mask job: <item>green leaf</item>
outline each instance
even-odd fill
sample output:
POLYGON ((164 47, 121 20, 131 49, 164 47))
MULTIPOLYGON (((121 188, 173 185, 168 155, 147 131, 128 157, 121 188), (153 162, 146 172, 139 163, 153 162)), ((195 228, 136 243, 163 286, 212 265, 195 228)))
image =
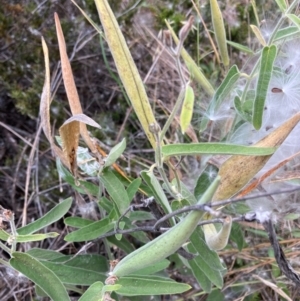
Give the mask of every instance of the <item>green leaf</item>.
MULTIPOLYGON (((153 195, 155 199, 162 207, 165 213, 171 213, 172 211, 171 207, 167 198, 159 182, 155 176, 152 171, 141 171, 141 175, 143 179, 147 184, 151 190, 153 195)), ((175 221, 174 217, 170 219, 172 225, 174 225, 175 221)))
POLYGON ((64 221, 65 225, 70 226, 76 228, 82 228, 95 222, 92 220, 86 219, 79 217, 73 216, 75 217, 68 217, 64 219, 64 221))
POLYGON ((239 251, 241 251, 243 248, 245 242, 244 241, 244 237, 243 232, 240 225, 236 223, 233 223, 232 226, 230 237, 230 239, 236 243, 239 251))
POLYGON ((119 210, 119 214, 122 215, 128 208, 130 204, 127 193, 123 185, 120 181, 109 168, 105 168, 101 174, 100 176, 100 180, 103 185, 119 210))
POLYGON ((125 296, 135 296, 154 295, 177 294, 179 294, 189 290, 192 287, 186 284, 180 283, 170 280, 166 280, 166 278, 156 277, 158 276, 146 277, 131 276, 129 277, 122 277, 115 283, 123 286, 115 293, 125 296))
POLYGON ((99 301, 103 297, 102 290, 104 286, 102 282, 98 281, 94 283, 85 291, 85 292, 79 299, 78 301, 99 301))
POLYGON ((133 180, 129 185, 126 190, 127 192, 129 201, 131 201, 134 197, 134 196, 138 190, 141 184, 141 179, 139 178, 137 178, 133 180))
POLYGON ((299 34, 299 30, 298 27, 294 26, 286 26, 288 27, 278 30, 277 32, 274 39, 274 42, 278 42, 280 40, 286 40, 291 39, 299 34))
POLYGON ((55 273, 62 283, 77 285, 90 285, 97 281, 105 281, 106 277, 106 272, 101 273, 86 268, 70 266, 65 264, 46 261, 42 263, 45 266, 49 269, 55 273))
POLYGON ((115 163, 117 159, 121 156, 124 151, 126 147, 126 140, 124 137, 123 140, 112 148, 109 153, 107 157, 105 158, 105 162, 104 167, 108 167, 115 163))
POLYGON ((75 183, 75 181, 73 175, 62 165, 61 161, 57 158, 56 162, 57 168, 57 170, 59 174, 66 182, 72 186, 72 188, 80 193, 85 194, 90 194, 94 196, 98 196, 101 193, 99 185, 98 186, 92 183, 86 182, 87 181, 78 180, 80 184, 78 187, 75 183))
POLYGON ((207 189, 217 175, 218 173, 218 168, 212 165, 207 165, 199 177, 197 181, 196 185, 194 189, 194 195, 196 199, 196 200, 200 200, 200 199, 207 189))
POLYGON ((7 241, 10 236, 10 234, 5 231, 6 230, 0 229, 0 239, 6 241, 7 241))
MULTIPOLYGON (((252 123, 252 115, 254 99, 255 96, 254 95, 253 99, 248 99, 244 102, 242 103, 240 98, 238 97, 240 96, 235 96, 234 101, 234 105, 236 110, 241 117, 246 121, 250 123, 252 123)), ((253 90, 249 90, 251 91, 248 91, 247 95, 253 92, 253 90)))
MULTIPOLYGON (((226 300, 225 296, 224 295, 221 291, 222 290, 214 290, 208 295, 210 296, 208 296, 206 301, 222 301, 226 300)), ((256 299, 252 299, 253 301, 256 299)))
POLYGON ((256 130, 259 130, 262 124, 263 115, 265 103, 266 96, 267 94, 268 88, 272 73, 274 61, 276 57, 277 48, 274 44, 270 46, 266 46, 263 48, 260 67, 259 75, 256 90, 256 95, 254 103, 253 114, 253 125, 256 130))
POLYGON ((193 259, 197 265, 203 272, 208 279, 215 285, 219 288, 222 288, 223 284, 223 280, 222 273, 225 270, 221 263, 219 258, 216 252, 209 249, 207 245, 202 238, 198 229, 191 235, 191 243, 187 247, 189 252, 193 253, 197 252, 198 255, 193 259))
POLYGON ((19 235, 16 237, 16 241, 20 243, 29 242, 39 241, 50 238, 54 238, 58 236, 60 234, 56 232, 48 232, 50 233, 39 234, 23 235, 19 235))
POLYGON ((286 16, 295 24, 298 29, 299 31, 300 29, 300 18, 293 14, 287 14, 286 16))
MULTIPOLYGON (((223 101, 232 90, 238 79, 240 75, 240 73, 237 66, 233 65, 228 72, 227 76, 225 78, 219 87, 216 91, 208 107, 207 112, 215 112, 220 106, 223 101)), ((203 132, 207 127, 209 121, 209 117, 204 117, 201 122, 200 127, 200 132, 203 132)))
POLYGON ((102 290, 102 293, 108 292, 112 292, 120 289, 121 287, 121 285, 117 284, 113 284, 115 285, 105 285, 102 290))
POLYGON ((108 240, 110 244, 112 244, 116 246, 120 249, 124 251, 125 253, 129 254, 135 250, 135 249, 132 244, 128 241, 128 239, 123 236, 121 240, 117 240, 115 236, 109 236, 111 237, 107 237, 107 241, 108 240))
POLYGON ((17 229, 17 233, 21 235, 24 235, 31 234, 52 224, 64 216, 69 210, 72 204, 72 198, 67 198, 53 208, 42 217, 31 223, 21 228, 17 229))
POLYGON ((193 260, 189 260, 188 263, 192 271, 192 272, 198 283, 204 292, 209 293, 211 290, 211 282, 199 266, 196 259, 191 259, 193 260))
POLYGON ((132 211, 134 212, 130 212, 130 218, 128 218, 132 221, 141 221, 150 220, 154 220, 155 218, 151 212, 141 211, 132 211))
POLYGON ((183 144, 177 143, 179 144, 174 144, 166 145, 162 146, 162 153, 164 157, 175 156, 193 155, 206 154, 213 154, 234 155, 260 156, 262 156, 273 154, 276 149, 271 147, 267 148, 260 147, 244 146, 232 144, 222 143, 189 143, 183 144))
POLYGON ((227 39, 227 44, 228 44, 237 49, 248 54, 253 55, 254 53, 251 49, 245 46, 235 42, 229 41, 227 39))
POLYGON ((66 241, 72 242, 76 242, 87 241, 95 239, 113 229, 114 227, 115 222, 111 222, 111 220, 107 217, 99 221, 97 221, 71 233, 66 235, 64 239, 66 241))
POLYGON ((284 13, 286 11, 287 7, 286 0, 275 0, 278 6, 281 11, 282 12, 284 13))
POLYGON ((83 255, 66 255, 63 257, 57 258, 53 260, 52 261, 52 262, 57 263, 62 263, 65 265, 73 267, 81 268, 97 272, 106 273, 108 269, 108 264, 107 260, 104 256, 95 254, 85 254, 83 255))
POLYGON ((17 252, 12 253, 13 258, 11 258, 10 263, 12 267, 23 274, 37 285, 54 301, 71 301, 65 288, 57 276, 49 269, 36 259, 25 253, 17 252))
POLYGON ((63 254, 59 252, 51 250, 36 248, 34 248, 29 250, 25 253, 39 260, 54 260, 61 257, 65 258, 66 255, 63 254))

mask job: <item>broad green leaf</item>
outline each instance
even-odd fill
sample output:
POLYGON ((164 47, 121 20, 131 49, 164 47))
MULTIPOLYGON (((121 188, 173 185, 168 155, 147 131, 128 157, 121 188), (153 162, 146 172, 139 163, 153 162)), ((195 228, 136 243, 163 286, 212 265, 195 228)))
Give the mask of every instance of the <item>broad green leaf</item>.
POLYGON ((195 98, 193 88, 189 85, 191 84, 187 84, 185 92, 185 96, 183 102, 180 117, 180 125, 182 133, 183 134, 186 132, 191 122, 193 114, 194 104, 194 100, 195 98))
POLYGON ((175 294, 179 294, 189 290, 191 286, 186 284, 180 283, 170 280, 165 280, 167 279, 155 276, 150 277, 150 276, 146 277, 138 276, 132 276, 128 277, 122 277, 115 283, 123 286, 120 289, 116 291, 116 293, 124 296, 135 296, 156 295, 175 294))
POLYGON ((61 263, 67 266, 75 267, 77 268, 81 268, 97 272, 106 273, 108 269, 108 262, 106 258, 104 256, 95 254, 84 254, 82 255, 66 255, 63 257, 57 258, 52 260, 52 262, 57 263, 61 263))
POLYGON ((191 143, 181 144, 180 143, 176 144, 164 145, 162 148, 162 153, 164 157, 175 156, 179 155, 181 156, 188 155, 211 154, 235 155, 256 156, 264 156, 272 154, 275 152, 276 148, 268 147, 265 148, 263 147, 244 146, 232 144, 222 143, 191 143))
POLYGON ((189 264, 193 274, 201 288, 203 288, 201 289, 207 293, 209 293, 211 290, 211 282, 199 266, 196 259, 189 260, 189 264))
POLYGON ((128 96, 145 132, 148 139, 155 150, 156 146, 156 142, 154 137, 149 128, 149 126, 156 123, 156 121, 145 90, 144 84, 139 74, 118 24, 107 0, 95 0, 96 5, 99 15, 105 33, 105 37, 115 62, 118 72, 128 96))
POLYGON ((226 269, 221 263, 220 259, 216 251, 211 250, 207 245, 203 237, 203 233, 201 229, 197 229, 194 232, 191 236, 191 242, 195 250, 202 259, 209 265, 210 269, 212 269, 216 271, 225 271, 226 269))
POLYGON ((148 267, 142 269, 135 272, 134 275, 149 275, 154 274, 165 269, 170 265, 170 261, 166 259, 163 260, 148 267))
POLYGON ((116 209, 113 208, 115 208, 113 202, 109 201, 106 197, 101 197, 98 203, 99 207, 100 207, 106 211, 106 212, 110 212, 116 209))
POLYGON ((233 222, 230 236, 230 240, 234 241, 237 245, 239 251, 241 251, 243 248, 245 241, 244 242, 244 237, 243 232, 240 225, 236 223, 234 223, 233 222))
POLYGON ((105 281, 106 277, 106 272, 102 273, 94 271, 89 269, 71 266, 62 263, 58 263, 46 261, 44 261, 43 264, 45 266, 53 272, 55 273, 62 283, 77 285, 90 285, 97 281, 105 281))
POLYGON ((254 103, 253 114, 253 125, 256 130, 259 130, 262 124, 263 116, 265 101, 268 89, 268 88, 272 73, 274 61, 276 57, 277 49, 276 45, 270 45, 272 46, 267 46, 263 48, 260 67, 258 80, 256 90, 256 95, 254 103))
MULTIPOLYGON (((201 70, 200 68, 193 59, 183 47, 181 50, 181 55, 192 77, 196 80, 209 96, 213 96, 215 92, 213 87, 208 80, 201 70)), ((166 19, 165 22, 168 28, 171 33, 172 37, 176 44, 177 46, 179 42, 179 40, 174 31, 166 19)))
POLYGON ((294 14, 287 14, 286 16, 295 24, 298 29, 299 31, 300 29, 300 18, 298 17, 294 14))
POLYGON ((278 6, 282 13, 283 12, 284 14, 285 10, 286 12, 287 6, 286 0, 275 0, 278 6))
MULTIPOLYGON (((237 66, 233 65, 228 72, 225 78, 219 87, 216 91, 208 107, 207 111, 208 113, 213 112, 219 108, 221 104, 224 100, 229 94, 232 90, 238 79, 240 75, 240 73, 237 66)), ((208 117, 204 116, 201 122, 200 127, 200 131, 203 132, 207 127, 209 121, 208 117)))
POLYGON ((37 285, 54 301, 71 301, 65 288, 57 276, 49 269, 36 259, 29 255, 25 253, 17 252, 12 253, 13 258, 11 258, 10 263, 12 267, 23 274, 37 285))
MULTIPOLYGON (((165 213, 171 213, 172 211, 171 207, 167 198, 159 182, 155 176, 152 171, 141 171, 141 175, 143 179, 147 184, 151 190, 154 197, 156 201, 157 202, 161 205, 165 213)), ((173 226, 175 224, 175 220, 173 216, 170 220, 173 226)))
POLYGON ((123 236, 121 240, 117 240, 115 236, 111 236, 106 238, 109 242, 111 244, 116 246, 120 249, 122 250, 127 254, 129 254, 135 250, 135 249, 132 244, 128 241, 128 239, 123 236))
POLYGON ((120 289, 121 287, 121 285, 117 284, 113 284, 115 285, 105 285, 102 290, 102 293, 108 292, 112 292, 120 289))
POLYGON ((17 229, 18 234, 23 235, 31 234, 52 224, 64 216, 69 210, 72 204, 72 198, 67 198, 53 208, 42 217, 31 223, 21 228, 17 229))
POLYGON ((87 241, 95 239, 113 229, 114 227, 115 222, 111 222, 111 220, 107 217, 99 221, 97 221, 71 233, 66 235, 64 239, 66 241, 72 242, 76 242, 87 241))
MULTIPOLYGON (((218 270, 212 269, 211 265, 210 267, 210 262, 206 262, 201 256, 200 254, 193 259, 193 260, 196 265, 201 269, 210 282, 211 282, 219 288, 222 288, 223 284, 223 278, 221 272, 218 270)), ((189 244, 188 247, 187 246, 189 252, 193 253, 195 250, 195 249, 192 244, 189 244)), ((202 279, 202 281, 206 281, 203 283, 206 284, 208 290, 208 284, 206 279, 202 279)), ((202 278, 198 279, 201 280, 201 279, 202 278)))
POLYGON ((39 241, 50 238, 54 238, 58 236, 60 234, 56 232, 48 232, 50 233, 38 234, 33 234, 23 235, 19 235, 16 237, 16 241, 20 243, 26 242, 30 242, 39 241))
POLYGON ((85 292, 79 299, 78 301, 99 301, 103 297, 102 290, 104 286, 102 282, 98 281, 94 283, 85 291, 85 292))
POLYGON ((141 211, 134 211, 130 213, 130 218, 128 218, 132 221, 137 221, 135 220, 140 221, 151 220, 155 219, 155 218, 151 212, 141 211))
POLYGON ((80 180, 77 181, 81 184, 78 187, 75 183, 75 182, 74 178, 70 172, 62 165, 61 161, 57 158, 56 162, 57 168, 57 170, 59 174, 66 182, 72 186, 72 188, 80 193, 85 194, 90 194, 94 196, 98 196, 101 192, 99 186, 95 185, 95 184, 80 180))
POLYGON ((101 173, 99 178, 101 182, 104 186, 110 196, 119 210, 119 214, 122 215, 128 208, 130 204, 127 193, 123 185, 120 181, 109 168, 105 168, 102 173, 101 173))
POLYGON ((251 55, 255 53, 249 48, 245 46, 235 42, 229 41, 227 39, 227 44, 228 44, 237 49, 248 54, 252 54, 251 55))
POLYGON ((82 228, 95 222, 95 221, 74 216, 75 217, 68 217, 64 219, 64 221, 65 225, 70 226, 76 228, 82 228))
MULTIPOLYGON (((208 296, 206 301, 225 301, 227 299, 224 295, 221 290, 217 289, 218 290, 214 290, 208 295, 210 296, 208 296)), ((251 298, 253 301, 257 298, 251 298)))
POLYGON ((288 27, 278 30, 277 32, 274 39, 274 42, 277 42, 281 40, 287 40, 291 39, 295 37, 299 34, 299 30, 298 27, 294 26, 286 26, 288 27))
MULTIPOLYGON (((119 229, 122 230, 123 230, 125 226, 125 222, 124 221, 120 221, 118 227, 119 225, 119 229)), ((121 240, 122 238, 122 234, 118 233, 116 233, 115 236, 117 240, 121 240)), ((114 229, 116 232, 117 228, 117 224, 116 223, 114 229)))
POLYGON ((129 185, 126 190, 127 192, 129 201, 131 201, 134 197, 134 196, 138 190, 141 184, 141 179, 139 178, 137 178, 133 180, 129 185))
POLYGON ((218 171, 217 167, 216 167, 212 165, 207 165, 199 177, 196 183, 196 185, 194 189, 194 195, 196 199, 196 200, 200 200, 200 199, 214 179, 217 175, 218 171))
POLYGON ((210 0, 211 14, 212 21, 215 35, 221 58, 224 65, 224 66, 228 66, 230 62, 226 41, 226 34, 223 17, 217 0, 210 0))
POLYGON ((105 158, 105 162, 104 167, 108 167, 115 163, 118 158, 122 155, 126 147, 126 140, 124 137, 123 140, 112 148, 109 153, 107 157, 105 158))
POLYGON ((29 250, 26 253, 35 258, 39 260, 54 260, 63 257, 67 256, 63 254, 56 251, 44 249, 37 248, 33 248, 29 250))

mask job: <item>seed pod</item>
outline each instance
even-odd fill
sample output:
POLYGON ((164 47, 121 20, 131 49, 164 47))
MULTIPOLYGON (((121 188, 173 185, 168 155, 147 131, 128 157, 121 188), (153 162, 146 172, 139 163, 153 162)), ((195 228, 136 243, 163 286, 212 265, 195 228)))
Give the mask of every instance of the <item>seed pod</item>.
MULTIPOLYGON (((111 274, 114 276, 120 277, 125 276, 143 268, 147 267, 164 259, 178 250, 187 240, 196 228, 199 221, 203 215, 203 211, 192 211, 180 222, 166 232, 150 242, 123 258, 115 267, 111 274)), ((211 200, 219 184, 220 179, 217 177, 207 190, 197 204, 204 204, 211 200)))

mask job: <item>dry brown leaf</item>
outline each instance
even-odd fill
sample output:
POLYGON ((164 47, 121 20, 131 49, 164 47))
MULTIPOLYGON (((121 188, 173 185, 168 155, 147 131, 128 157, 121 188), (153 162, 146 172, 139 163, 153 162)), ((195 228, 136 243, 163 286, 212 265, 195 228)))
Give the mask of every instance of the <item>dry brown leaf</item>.
MULTIPOLYGON (((224 164, 220 167, 219 174, 221 177, 221 182, 214 196, 214 200, 220 200, 229 198, 236 194, 239 190, 245 186, 266 163, 272 155, 266 156, 243 156, 239 155, 237 156, 233 156, 226 160, 224 164)), ((300 113, 297 113, 267 136, 254 145, 253 147, 275 147, 281 145, 282 143, 297 124, 300 120, 300 113)))
MULTIPOLYGON (((61 59, 62 73, 65 88, 70 106, 72 115, 82 114, 82 109, 76 87, 71 67, 67 54, 65 41, 58 15, 56 13, 54 14, 55 20, 56 28, 60 54, 61 59)), ((80 123, 80 133, 84 140, 87 145, 93 153, 97 153, 97 150, 88 133, 87 128, 85 123, 80 123)))
POLYGON ((80 126, 80 122, 75 120, 71 121, 67 120, 60 128, 59 131, 62 142, 63 152, 66 159, 68 163, 68 166, 72 174, 73 174, 76 180, 77 177, 77 150, 79 142, 80 126))
POLYGON ((40 108, 40 114, 42 127, 46 137, 48 140, 50 144, 52 150, 55 156, 59 157, 62 162, 65 166, 68 166, 68 164, 61 149, 56 145, 53 138, 51 133, 50 116, 50 105, 51 101, 50 82, 50 76, 49 57, 48 48, 45 41, 44 40, 42 36, 42 46, 44 55, 45 65, 45 80, 43 89, 41 97, 40 108))

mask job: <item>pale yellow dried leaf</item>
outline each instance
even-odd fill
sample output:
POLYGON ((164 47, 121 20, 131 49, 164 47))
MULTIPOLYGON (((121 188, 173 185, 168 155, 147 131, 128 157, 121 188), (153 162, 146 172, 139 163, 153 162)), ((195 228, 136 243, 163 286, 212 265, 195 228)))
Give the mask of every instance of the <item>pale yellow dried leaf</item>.
POLYGON ((144 85, 139 74, 118 24, 116 19, 107 1, 105 0, 95 0, 96 5, 101 21, 105 34, 106 39, 113 57, 121 80, 134 109, 146 135, 153 148, 156 148, 156 141, 154 136, 149 129, 151 125, 156 124, 156 121, 145 90, 144 85))
MULTIPOLYGON (((231 197, 244 187, 266 163, 272 155, 266 156, 246 156, 236 155, 238 156, 233 156, 224 162, 220 168, 219 173, 221 177, 221 182, 214 196, 214 200, 221 200, 226 199, 231 197)), ((273 147, 280 146, 300 120, 300 113, 297 113, 267 136, 254 145, 253 147, 273 147)))

